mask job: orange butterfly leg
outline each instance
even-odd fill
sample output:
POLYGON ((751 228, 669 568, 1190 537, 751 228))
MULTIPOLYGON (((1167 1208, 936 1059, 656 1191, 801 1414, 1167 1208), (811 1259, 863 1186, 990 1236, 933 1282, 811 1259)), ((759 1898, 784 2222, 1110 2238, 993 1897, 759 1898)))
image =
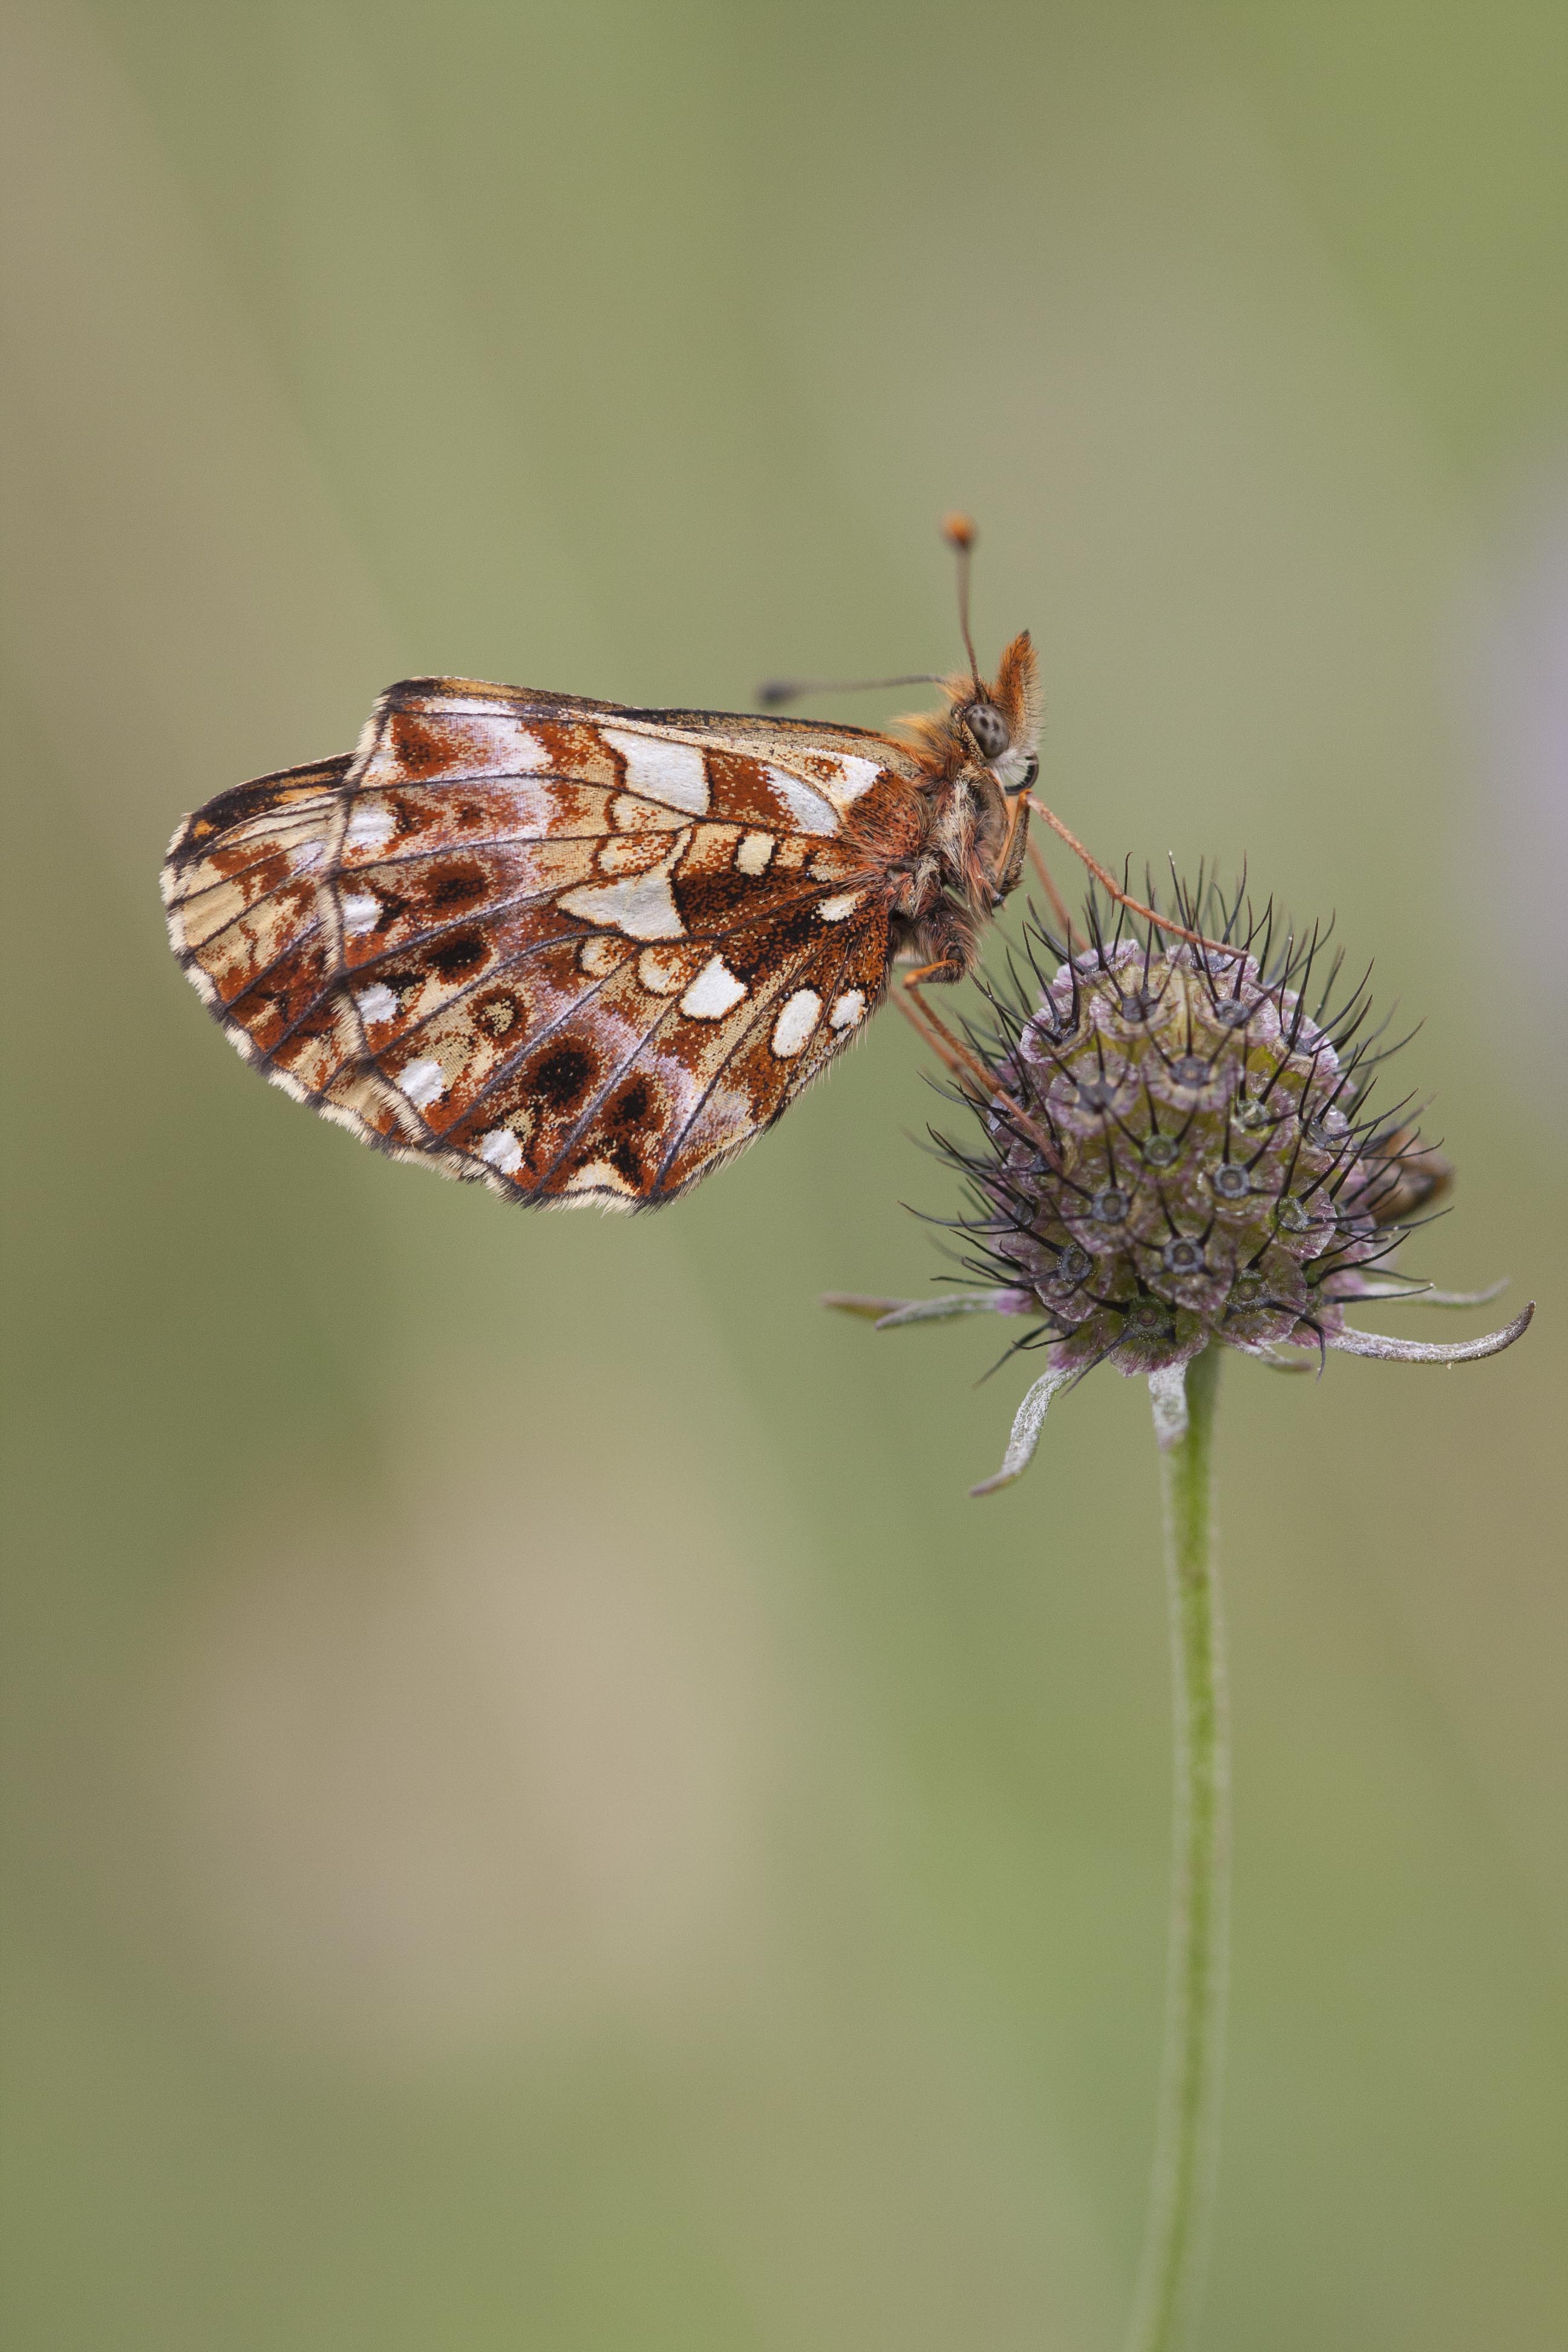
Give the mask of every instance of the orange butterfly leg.
POLYGON ((1015 1098, 999 1088, 998 1080, 934 1012, 921 992, 921 982, 947 970, 943 964, 921 968, 905 975, 893 1001, 924 1042, 980 1106, 1005 1106, 1005 1116, 1055 1161, 1055 1139, 1026 1113, 1015 1098))

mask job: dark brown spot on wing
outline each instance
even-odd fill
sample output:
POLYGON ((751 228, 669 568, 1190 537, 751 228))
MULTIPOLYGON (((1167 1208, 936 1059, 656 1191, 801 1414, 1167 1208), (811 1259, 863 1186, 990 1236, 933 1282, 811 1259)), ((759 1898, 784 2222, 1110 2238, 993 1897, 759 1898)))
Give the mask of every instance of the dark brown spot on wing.
POLYGON ((642 1180, 641 1162, 637 1152, 630 1140, 623 1138, 611 1143, 605 1156, 615 1170, 635 1189, 640 1188, 642 1180))
POLYGON ((532 1088, 553 1110, 568 1110, 587 1093, 595 1068, 591 1055, 576 1045, 563 1045, 547 1055, 533 1072, 532 1088))
POLYGON ((614 1123, 624 1126, 640 1126, 647 1120, 653 1108, 653 1091, 646 1076, 638 1076, 614 1099, 606 1115, 614 1123))
POLYGON ((422 903, 433 915, 450 914, 475 904, 487 891, 489 877, 482 865, 455 861, 437 866, 429 875, 421 894, 422 903))
POLYGON ((436 941, 427 951, 428 965, 442 980, 454 981, 465 978, 479 971, 485 963, 489 951, 484 937, 475 931, 463 931, 436 941))

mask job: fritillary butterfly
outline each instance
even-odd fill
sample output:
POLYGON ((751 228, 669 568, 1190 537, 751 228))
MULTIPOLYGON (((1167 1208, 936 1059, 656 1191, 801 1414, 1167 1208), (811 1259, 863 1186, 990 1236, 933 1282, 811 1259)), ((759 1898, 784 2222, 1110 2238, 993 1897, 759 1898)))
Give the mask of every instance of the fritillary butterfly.
POLYGON ((892 735, 779 718, 630 707, 456 678, 407 679, 382 695, 353 753, 272 774, 222 793, 180 825, 163 874, 174 950, 233 1044, 276 1084, 375 1147, 530 1204, 637 1209, 670 1201, 765 1129, 856 1035, 884 998, 897 963, 917 981, 956 981, 974 967, 983 927, 1020 878, 1036 761, 1037 663, 1026 634, 1009 646, 992 684, 973 672, 943 681, 944 708, 892 735))

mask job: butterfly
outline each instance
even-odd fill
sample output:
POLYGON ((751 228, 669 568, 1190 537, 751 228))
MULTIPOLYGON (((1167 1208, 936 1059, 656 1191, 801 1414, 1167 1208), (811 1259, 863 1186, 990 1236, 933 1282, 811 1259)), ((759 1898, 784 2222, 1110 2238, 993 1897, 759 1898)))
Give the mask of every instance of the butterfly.
POLYGON ((162 876, 171 940, 181 964, 236 1047, 274 1083, 376 1148, 529 1204, 637 1210, 671 1201, 768 1128, 862 1029, 902 965, 910 983, 958 981, 975 967, 984 927, 1021 877, 1038 725, 1037 658, 1026 633, 1008 645, 993 682, 980 680, 963 599, 970 671, 942 681, 944 707, 889 734, 769 716, 638 708, 457 677, 409 678, 382 694, 353 752, 271 774, 220 793, 177 829, 162 876))

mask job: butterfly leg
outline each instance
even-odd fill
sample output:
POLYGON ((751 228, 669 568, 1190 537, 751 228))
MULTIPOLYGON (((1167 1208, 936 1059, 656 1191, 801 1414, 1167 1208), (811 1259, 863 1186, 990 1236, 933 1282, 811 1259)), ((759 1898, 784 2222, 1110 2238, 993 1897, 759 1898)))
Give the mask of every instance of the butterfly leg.
POLYGON ((1021 792, 1007 795, 1007 829, 994 863, 993 887, 998 903, 1012 893, 1021 877, 1028 843, 1028 796, 1021 792))
POLYGON ((1031 1117, 1013 1096, 998 1090, 997 1078, 932 1010, 921 992, 921 983, 931 978, 947 976, 943 966, 921 968, 905 975, 893 999, 902 1013, 977 1108, 996 1113, 1055 1160, 1056 1139, 1031 1117))
POLYGON ((953 1075, 964 1074, 971 1085, 984 1078, 981 1066, 929 1006, 921 992, 929 984, 952 985, 962 981, 975 965, 978 950, 973 927, 952 906, 941 902, 918 922, 910 944, 918 952, 923 950, 927 960, 902 974, 897 1003, 953 1075))
POLYGON ((953 1076, 967 1078, 970 1083, 984 1082, 985 1075, 981 1065, 927 1003, 921 991, 927 982, 949 982, 963 975, 946 962, 924 965, 902 975, 894 1000, 900 1011, 953 1076))
POLYGON ((928 1004, 921 991, 929 984, 952 985, 963 980, 976 963, 978 949, 973 928, 955 908, 940 903, 921 919, 911 942, 918 951, 923 948, 928 960, 902 974, 897 1000, 901 1010, 953 1075, 963 1076, 971 1087, 978 1083, 986 1096, 992 1090, 982 1066, 928 1004))
POLYGON ((927 982, 950 983, 963 977, 963 970, 950 961, 922 966, 903 975, 896 1000, 900 1009, 953 1076, 981 1089, 983 1097, 989 1097, 994 1085, 983 1065, 930 1005, 922 992, 927 982))

